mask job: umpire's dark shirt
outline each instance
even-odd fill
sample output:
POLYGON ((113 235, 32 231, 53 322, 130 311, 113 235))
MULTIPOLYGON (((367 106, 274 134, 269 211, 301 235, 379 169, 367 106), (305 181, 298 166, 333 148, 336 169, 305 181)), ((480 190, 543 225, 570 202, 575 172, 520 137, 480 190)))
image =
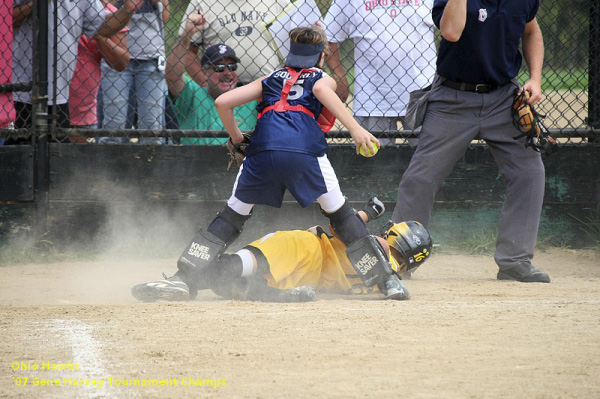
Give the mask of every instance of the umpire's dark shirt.
MULTIPOLYGON (((516 76, 521 66, 522 58, 519 48, 520 41, 526 24, 533 20, 539 7, 539 0, 468 0, 466 25, 460 39, 456 42, 450 42, 442 38, 438 53, 437 66, 437 73, 450 80, 475 84, 495 84, 502 85, 507 83, 516 76)), ((432 15, 435 25, 439 28, 442 15, 448 0, 435 0, 432 15)))

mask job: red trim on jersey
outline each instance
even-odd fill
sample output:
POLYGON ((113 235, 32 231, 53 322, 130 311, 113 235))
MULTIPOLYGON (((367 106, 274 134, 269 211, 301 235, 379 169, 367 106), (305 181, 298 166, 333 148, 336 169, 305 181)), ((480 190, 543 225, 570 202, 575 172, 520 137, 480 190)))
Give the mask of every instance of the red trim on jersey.
MULTIPOLYGON (((291 75, 290 79, 286 80, 285 84, 282 90, 282 94, 279 100, 274 104, 267 107, 257 115, 257 121, 266 113, 273 110, 277 112, 293 111, 298 112, 302 112, 307 114, 314 118, 314 113, 302 105, 291 106, 287 101, 291 88, 296 82, 301 74, 305 72, 310 72, 310 69, 303 69, 299 72, 290 67, 286 67, 287 71, 291 75)), ((323 107, 321 114, 317 122, 323 131, 325 133, 329 131, 334 125, 336 118, 326 107, 323 107)))
POLYGON ((313 113, 305 107, 300 105, 291 106, 287 101, 291 88, 296 82, 299 76, 304 72, 310 72, 309 70, 303 69, 299 72, 298 72, 292 68, 288 67, 286 68, 291 77, 291 78, 286 80, 285 84, 283 88, 281 97, 279 101, 272 105, 267 107, 257 116, 257 120, 261 118, 264 114, 272 110, 279 112, 292 111, 303 112, 313 117, 315 117, 313 113))

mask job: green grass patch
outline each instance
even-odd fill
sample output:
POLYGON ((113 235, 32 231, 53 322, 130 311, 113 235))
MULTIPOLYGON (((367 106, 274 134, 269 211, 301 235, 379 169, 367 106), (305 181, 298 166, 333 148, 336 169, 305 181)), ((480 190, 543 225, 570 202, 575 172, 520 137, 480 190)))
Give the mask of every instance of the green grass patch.
POLYGON ((600 201, 595 208, 586 208, 582 209, 586 212, 586 215, 580 218, 570 214, 568 215, 570 216, 581 224, 580 228, 588 238, 590 238, 592 242, 592 248, 600 252, 600 201))
MULTIPOLYGON (((543 70, 542 75, 542 90, 546 91, 567 90, 585 90, 588 88, 589 78, 589 74, 587 69, 580 68, 578 69, 571 69, 543 70)), ((522 84, 526 82, 529 78, 528 72, 522 70, 517 79, 522 84)))
POLYGON ((482 230, 482 231, 477 232, 470 236, 460 240, 450 242, 449 247, 453 250, 463 254, 474 255, 494 255, 497 236, 497 231, 486 231, 482 230))

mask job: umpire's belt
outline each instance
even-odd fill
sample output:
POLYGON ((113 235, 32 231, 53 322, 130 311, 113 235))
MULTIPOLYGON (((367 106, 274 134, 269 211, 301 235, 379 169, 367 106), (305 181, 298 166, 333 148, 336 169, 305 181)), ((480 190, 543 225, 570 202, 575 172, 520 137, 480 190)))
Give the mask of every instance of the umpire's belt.
POLYGON ((452 80, 445 79, 442 83, 442 85, 456 90, 471 92, 480 93, 488 93, 498 88, 500 86, 493 84, 473 84, 469 83, 452 81, 452 80))

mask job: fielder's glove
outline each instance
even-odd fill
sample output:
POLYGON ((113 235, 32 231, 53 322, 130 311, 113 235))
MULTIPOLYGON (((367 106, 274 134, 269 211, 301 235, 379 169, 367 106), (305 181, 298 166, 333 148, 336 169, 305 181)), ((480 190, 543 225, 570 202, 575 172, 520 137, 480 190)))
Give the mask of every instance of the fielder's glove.
POLYGON ((369 221, 375 220, 381 216, 385 211, 385 207, 383 203, 376 197, 371 197, 366 204, 363 210, 369 217, 369 221))
POLYGON ((240 165, 241 166, 245 157, 245 151, 246 147, 250 144, 250 134, 243 133, 244 138, 242 142, 238 144, 233 144, 233 143, 230 137, 227 142, 227 146, 229 153, 229 159, 227 167, 228 172, 235 161, 239 169, 240 165))
POLYGON ((557 151, 558 147, 555 139, 551 137, 546 127, 542 124, 541 119, 546 116, 537 113, 534 108, 529 102, 530 93, 523 89, 519 94, 519 89, 515 89, 514 98, 511 111, 512 113, 513 125, 522 133, 514 138, 516 140, 525 137, 526 142, 525 147, 532 147, 535 151, 544 153, 548 156, 557 151))

